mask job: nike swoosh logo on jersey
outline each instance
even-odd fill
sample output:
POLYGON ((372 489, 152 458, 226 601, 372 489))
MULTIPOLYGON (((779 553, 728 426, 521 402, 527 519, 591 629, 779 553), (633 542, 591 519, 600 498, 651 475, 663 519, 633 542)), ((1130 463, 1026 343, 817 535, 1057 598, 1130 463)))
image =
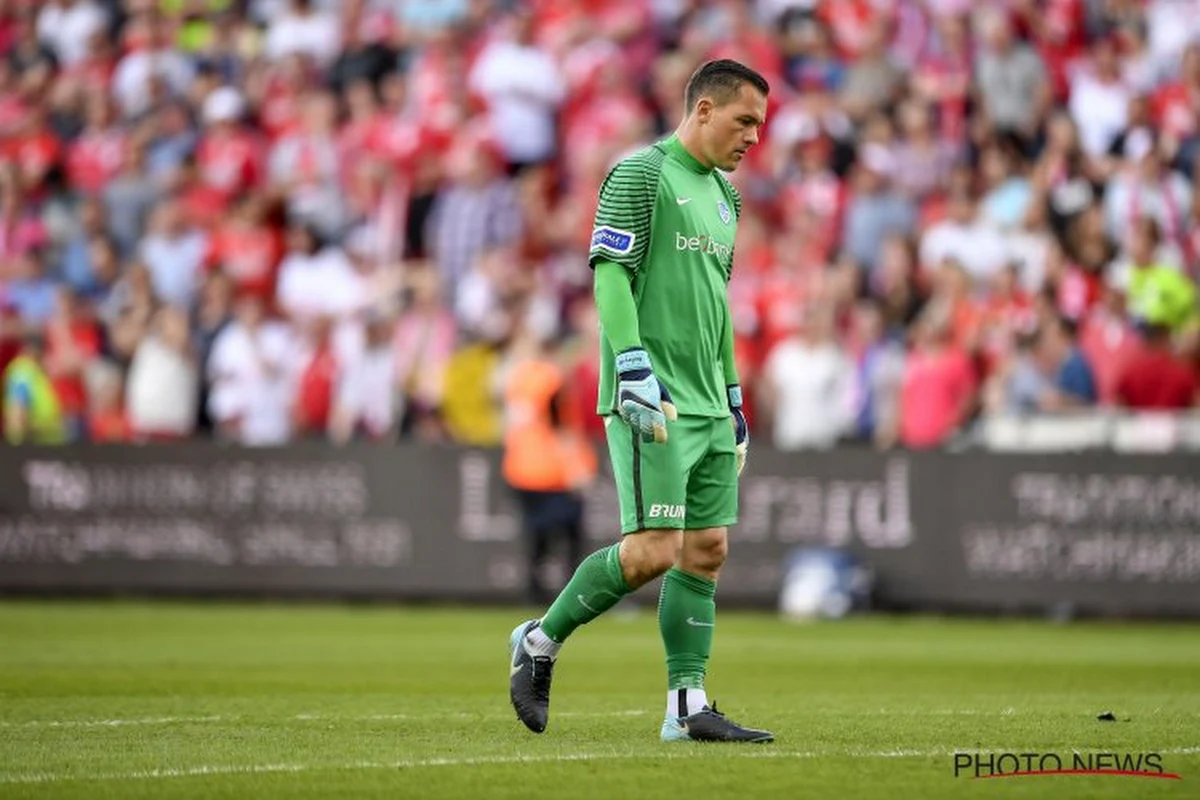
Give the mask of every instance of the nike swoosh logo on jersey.
POLYGON ((524 663, 516 665, 510 666, 510 678, 514 676, 521 671, 524 666, 524 663))
POLYGON ((681 206, 686 204, 691 201, 692 198, 688 197, 676 197, 677 204, 681 206))
POLYGON ((709 622, 703 622, 695 620, 693 617, 689 616, 686 620, 687 624, 694 626, 701 627, 714 627, 715 623, 709 622))

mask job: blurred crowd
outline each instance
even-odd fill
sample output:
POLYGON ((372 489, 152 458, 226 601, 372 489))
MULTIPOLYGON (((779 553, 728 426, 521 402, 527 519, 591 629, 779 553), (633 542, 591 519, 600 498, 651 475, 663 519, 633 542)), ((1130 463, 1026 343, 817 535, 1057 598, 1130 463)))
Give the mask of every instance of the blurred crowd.
POLYGON ((586 254, 599 184, 615 160, 673 130, 683 114, 683 86, 706 58, 733 57, 759 69, 773 86, 763 139, 731 177, 745 197, 730 292, 740 369, 756 436, 790 450, 854 441, 918 448, 944 445, 990 414, 1053 413, 1092 406, 1181 410, 1198 404, 1200 330, 1195 281, 1200 260, 1200 0, 139 0, 0 0, 0 350, 8 441, 150 442, 205 437, 259 446, 305 439, 498 443, 504 434, 506 380, 533 359, 554 364, 587 431, 603 436, 594 412, 598 339, 586 254))

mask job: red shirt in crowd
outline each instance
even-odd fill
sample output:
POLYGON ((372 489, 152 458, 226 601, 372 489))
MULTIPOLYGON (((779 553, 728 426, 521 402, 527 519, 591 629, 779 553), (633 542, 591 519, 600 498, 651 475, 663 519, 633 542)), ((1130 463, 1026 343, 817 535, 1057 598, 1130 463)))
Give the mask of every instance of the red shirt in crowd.
POLYGON ((943 444, 961 422, 960 416, 975 387, 975 377, 970 361, 965 353, 955 347, 938 351, 914 350, 909 356, 905 370, 901 392, 900 439, 904 446, 916 449, 932 448, 943 444))
POLYGON ((16 137, 10 140, 4 150, 4 157, 16 165, 24 175, 42 176, 61 159, 63 147, 57 137, 46 128, 37 132, 16 137))
POLYGON ((277 269, 283 254, 283 242, 279 232, 267 226, 252 226, 233 220, 220 225, 212 236, 207 261, 209 269, 219 269, 232 281, 237 295, 251 294, 262 298, 269 306, 274 297, 277 269))
POLYGON ((87 130, 70 146, 67 158, 67 170, 72 186, 88 194, 98 194, 121 170, 126 150, 126 135, 118 128, 113 127, 103 130, 87 130))
POLYGON ((1162 348, 1147 348, 1131 359, 1117 385, 1118 400, 1128 408, 1148 410, 1171 410, 1188 408, 1195 402, 1197 394, 1197 376, 1189 366, 1162 348))
POLYGON ((261 169, 260 165, 261 153, 255 137, 247 131, 238 130, 228 135, 214 135, 210 133, 203 138, 197 150, 197 162, 203 183, 208 187, 217 191, 226 203, 239 193, 256 185, 260 178, 261 169))
MULTIPOLYGON (((101 340, 99 330, 95 324, 85 319, 72 322, 65 328, 59 325, 49 325, 46 331, 46 356, 48 363, 52 364, 67 355, 64 351, 74 347, 78 358, 89 360, 97 356, 101 348, 101 340)), ((78 371, 53 376, 52 382, 63 412, 69 415, 82 414, 86 406, 87 397, 82 376, 78 371)))
POLYGON ((87 425, 89 441, 100 443, 123 443, 132 441, 133 437, 132 425, 120 407, 88 415, 87 425))
POLYGON ((297 388, 295 413, 297 426, 300 431, 321 433, 326 430, 332 408, 334 387, 338 372, 337 360, 330 343, 325 342, 316 351, 300 376, 297 388))
POLYGON ((1118 402, 1118 386, 1128 366, 1138 355, 1142 347, 1141 341, 1125 317, 1116 317, 1098 308, 1084 320, 1079 330, 1079 346, 1087 362, 1092 369, 1100 404, 1112 405, 1118 402))

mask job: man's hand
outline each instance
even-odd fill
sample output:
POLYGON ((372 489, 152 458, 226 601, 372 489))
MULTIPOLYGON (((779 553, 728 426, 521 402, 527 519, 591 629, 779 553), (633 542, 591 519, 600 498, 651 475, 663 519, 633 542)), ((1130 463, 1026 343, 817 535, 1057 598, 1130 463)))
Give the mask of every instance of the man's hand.
POLYGON ((749 436, 748 425, 742 407, 742 391, 740 385, 727 386, 727 393, 732 423, 734 428, 737 457, 738 476, 740 476, 744 468, 748 454, 749 436))
POLYGON ((621 418, 634 430, 639 432, 643 441, 662 443, 667 441, 666 420, 676 420, 677 413, 669 392, 653 373, 648 355, 643 348, 633 348, 617 355, 615 361, 618 374, 618 407, 621 418))

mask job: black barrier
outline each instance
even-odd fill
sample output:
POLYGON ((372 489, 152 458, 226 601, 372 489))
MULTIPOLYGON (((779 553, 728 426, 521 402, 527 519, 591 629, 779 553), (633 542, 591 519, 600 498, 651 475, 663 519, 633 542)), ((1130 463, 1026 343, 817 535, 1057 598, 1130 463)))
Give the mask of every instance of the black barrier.
MULTIPOLYGON (((198 443, 137 448, 6 449, 0 459, 0 589, 11 592, 133 592, 187 594, 247 594, 503 601, 520 600, 526 580, 519 514, 499 476, 497 453, 457 448, 300 446, 274 450, 243 450, 198 443)), ((801 546, 841 546, 857 554, 875 572, 877 601, 887 607, 976 611, 1061 609, 1119 615, 1200 615, 1200 484, 1189 457, 1033 456, 847 451, 819 454, 782 454, 758 447, 742 480, 741 523, 731 531, 731 557, 721 578, 721 603, 770 607, 776 603, 788 554, 801 546)), ((588 492, 587 531, 596 543, 615 539, 616 501, 610 480, 602 479, 588 492)), ((640 595, 653 603, 653 586, 640 595)))

